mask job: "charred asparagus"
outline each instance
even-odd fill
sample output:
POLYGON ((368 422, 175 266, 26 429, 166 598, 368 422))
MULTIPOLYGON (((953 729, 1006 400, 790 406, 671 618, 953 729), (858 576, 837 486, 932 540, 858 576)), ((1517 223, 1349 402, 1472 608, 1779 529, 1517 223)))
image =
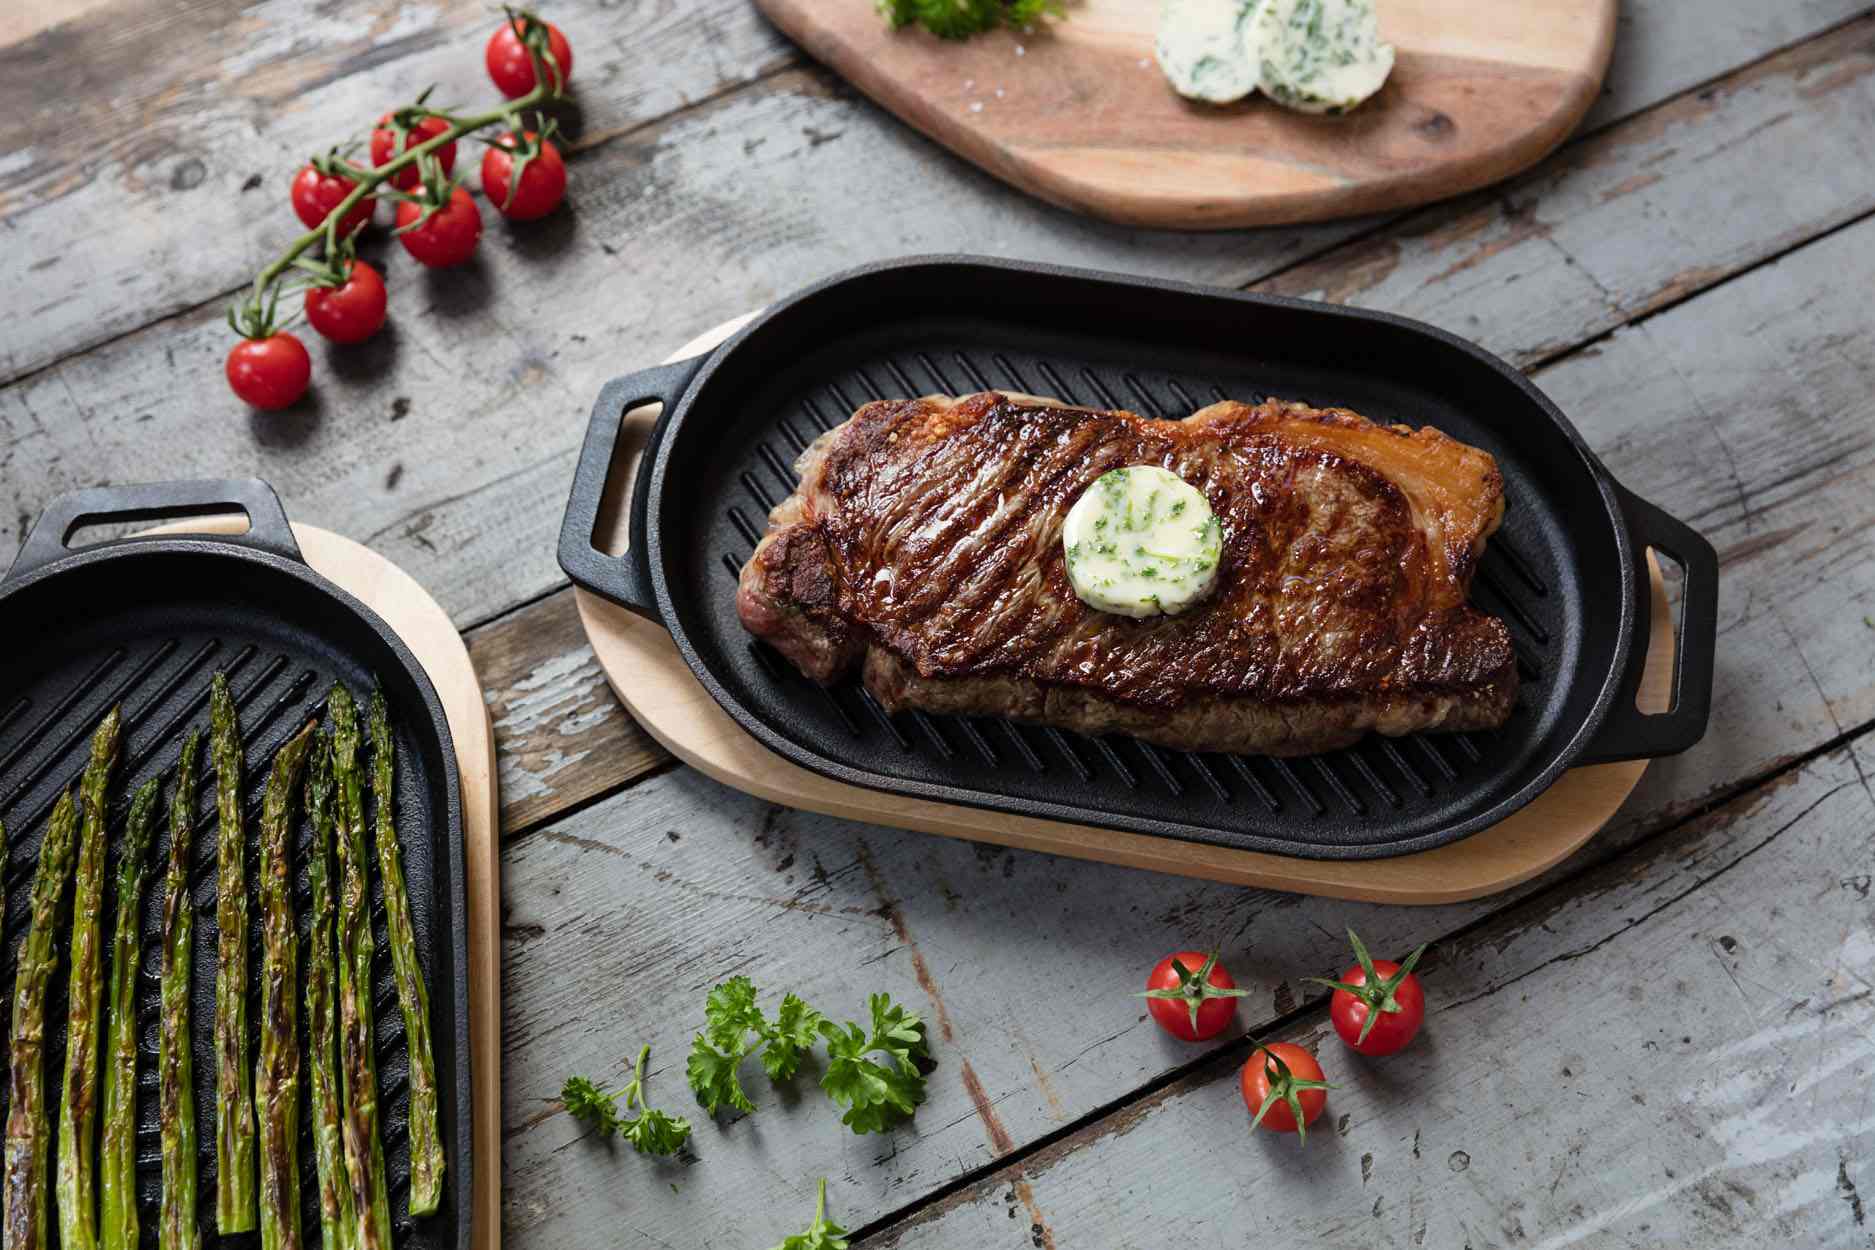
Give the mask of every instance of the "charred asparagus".
POLYGON ((99 1084, 99 1022, 103 985, 100 949, 103 877, 105 864, 107 789, 118 755, 121 722, 119 710, 113 707, 93 734, 89 761, 80 784, 81 825, 76 861, 72 925, 65 1065, 58 1133, 57 1181, 60 1239, 63 1250, 97 1250, 97 1211, 95 1135, 99 1084))
POLYGON ((374 832, 394 975, 405 1026, 409 1071, 409 1113, 410 1167, 409 1213, 414 1217, 433 1214, 439 1206, 445 1161, 437 1125, 437 1087, 430 1036, 428 995, 416 946, 415 932, 393 817, 394 744, 391 737, 386 700, 381 690, 373 692, 369 706, 369 727, 373 750, 374 832))
POLYGON ((308 1068, 322 1239, 325 1250, 350 1250, 356 1243, 356 1218, 345 1164, 340 1080, 336 1063, 338 1032, 333 921, 334 905, 331 856, 334 825, 331 738, 324 734, 313 747, 306 791, 307 813, 313 836, 308 868, 311 908, 306 992, 310 1052, 308 1068))
POLYGON ((225 674, 217 672, 210 687, 211 751, 217 774, 216 801, 218 816, 217 873, 217 968, 214 1028, 216 1063, 217 1226, 222 1235, 253 1230, 256 1218, 252 1072, 248 1065, 247 974, 247 906, 245 872, 245 845, 240 792, 242 757, 236 707, 225 674))
POLYGON ((135 1173, 137 1058, 135 983, 139 965, 142 907, 151 871, 149 851, 159 791, 158 779, 151 778, 134 796, 126 824, 126 836, 118 868, 114 938, 111 958, 103 1080, 103 1118, 99 1168, 101 1207, 99 1234, 103 1250, 134 1250, 140 1240, 135 1173))
POLYGON ((196 1216, 197 1170, 191 1017, 191 982, 194 905, 189 886, 199 733, 185 739, 171 802, 169 858, 164 890, 159 1043, 159 1117, 161 1152, 161 1200, 158 1230, 159 1250, 199 1250, 200 1238, 196 1216))
POLYGON ((11 1025, 8 1110, 4 1148, 4 1210, 0 1217, 6 1250, 44 1250, 47 1243, 47 1156, 50 1136, 43 1077, 46 996, 58 962, 55 929, 60 901, 73 867, 73 844, 78 808, 69 791, 62 795, 52 811, 40 850, 31 893, 31 920, 18 957, 11 1025))
POLYGON ((357 1245, 361 1250, 390 1250, 391 1234, 377 1099, 374 1032, 370 1000, 374 943, 370 919, 362 789, 358 771, 359 730, 355 705, 349 692, 341 685, 335 686, 328 701, 333 723, 333 770, 337 800, 339 888, 338 937, 338 991, 341 1069, 343 1074, 345 1157, 356 1217, 357 1245))
POLYGON ((258 881, 262 914, 261 1032, 255 1080, 259 1118, 259 1223, 262 1250, 301 1250, 298 1159, 299 1079, 297 996, 297 936, 292 906, 288 842, 293 798, 312 739, 313 727, 310 723, 276 752, 264 794, 261 819, 258 881))

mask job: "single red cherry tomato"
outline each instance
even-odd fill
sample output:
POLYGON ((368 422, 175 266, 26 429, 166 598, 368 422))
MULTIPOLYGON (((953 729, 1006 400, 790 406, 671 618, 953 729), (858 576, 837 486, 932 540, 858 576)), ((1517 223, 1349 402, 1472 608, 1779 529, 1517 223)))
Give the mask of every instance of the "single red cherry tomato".
POLYGON ((346 281, 338 287, 312 287, 306 291, 305 310, 308 323, 325 338, 335 343, 348 344, 362 342, 376 332, 386 320, 387 292, 379 272, 366 262, 354 259, 346 269, 346 281))
MULTIPOLYGON (((449 130, 449 123, 438 116, 425 116, 414 119, 407 127, 404 142, 399 146, 394 122, 396 113, 386 113, 372 132, 370 143, 370 155, 374 167, 383 166, 403 151, 422 143, 449 130)), ((400 170, 390 178, 396 189, 409 191, 415 188, 419 180, 418 166, 414 163, 400 170)), ((430 152, 439 162, 445 175, 452 173, 456 151, 456 143, 452 141, 430 152)))
MULTIPOLYGON (((534 68, 522 35, 526 27, 523 19, 515 18, 505 23, 489 38, 485 53, 485 65, 494 84, 507 98, 516 98, 533 90, 536 84, 534 68)), ((567 40, 559 28, 551 23, 542 23, 546 27, 549 51, 558 68, 558 74, 549 73, 557 89, 563 89, 570 76, 573 65, 573 53, 567 40)))
POLYGON ((541 142, 535 132, 526 132, 524 141, 512 133, 504 134, 489 147, 483 158, 481 172, 484 197, 505 216, 516 221, 534 220, 552 211, 564 197, 567 179, 563 158, 553 144, 541 142), (520 160, 516 154, 517 144, 525 151, 534 151, 523 164, 518 187, 511 188, 512 167, 520 160))
MULTIPOLYGON (((324 173, 309 163, 298 172, 291 186, 291 202, 297 216, 310 230, 322 226, 326 217, 356 186, 355 181, 333 174, 324 173)), ((375 200, 369 195, 359 201, 340 222, 341 236, 353 233, 369 221, 375 206, 375 200)))
POLYGON ((1425 1000, 1422 984, 1413 970, 1425 949, 1423 945, 1411 953, 1404 963, 1372 959, 1360 939, 1350 930, 1348 934, 1358 962, 1344 971, 1340 979, 1309 978, 1334 989, 1330 1005, 1331 1019, 1339 1037, 1357 1052, 1372 1056, 1390 1055, 1404 1048, 1418 1032, 1424 1020, 1425 1000))
POLYGON ((311 360, 303 344, 291 333, 277 332, 265 338, 240 340, 231 351, 226 362, 226 377, 235 394, 253 407, 265 410, 276 410, 290 406, 304 394, 311 376, 311 360))
POLYGON ((1145 993, 1150 1013, 1165 1031, 1185 1041, 1202 1041, 1216 1036, 1228 1026, 1236 1011, 1236 1000, 1248 992, 1238 989, 1228 971, 1213 956, 1185 950, 1165 957, 1150 972, 1145 993))
MULTIPOLYGON (((479 211, 468 192, 459 186, 452 189, 448 202, 436 210, 420 225, 398 235, 406 251, 419 262, 429 267, 450 267, 466 261, 475 251, 482 227, 479 211)), ((405 200, 397 204, 396 220, 400 229, 417 221, 424 209, 417 202, 405 200)))
POLYGON ((1240 1082, 1244 1102, 1253 1115, 1253 1125, 1277 1132, 1294 1132, 1305 1141, 1306 1127, 1323 1113, 1328 1086, 1318 1061, 1306 1050, 1290 1043, 1274 1043, 1257 1047, 1241 1071, 1240 1082))

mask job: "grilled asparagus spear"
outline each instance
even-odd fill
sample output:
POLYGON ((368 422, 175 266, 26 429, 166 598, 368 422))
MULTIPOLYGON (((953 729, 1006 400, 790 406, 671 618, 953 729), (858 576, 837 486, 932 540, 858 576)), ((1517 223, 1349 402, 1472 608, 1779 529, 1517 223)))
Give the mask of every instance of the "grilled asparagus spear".
POLYGON ((200 1236, 196 1218, 197 1164, 191 1018, 191 983, 194 906, 189 884, 196 783, 196 759, 201 736, 193 732, 184 742, 171 802, 169 858, 164 891, 159 1044, 159 1118, 161 1153, 161 1200, 158 1229, 159 1250, 200 1250, 200 1236))
POLYGON ((0 1220, 6 1250, 44 1250, 47 1243, 47 1156, 50 1136, 43 1077, 46 996, 59 960, 54 933, 60 901, 73 867, 73 842, 78 808, 69 791, 60 797, 50 816, 32 886, 30 924, 18 957, 11 1025, 8 1110, 4 1148, 4 1210, 0 1220))
POLYGON ((136 1199, 136 1113, 137 1057, 135 984, 139 966, 142 905, 149 879, 153 818, 159 796, 159 782, 152 777, 134 796, 127 821, 126 837, 118 869, 115 932, 111 958, 103 1081, 103 1116, 99 1170, 101 1205, 99 1236, 103 1250, 134 1250, 139 1240, 139 1218, 136 1199))
POLYGON ((217 672, 210 687, 211 753, 217 771, 216 800, 218 815, 217 884, 217 967, 214 1027, 216 1069, 217 1182, 216 1205, 217 1226, 222 1235, 253 1230, 256 1219, 252 1072, 248 1065, 247 972, 247 904, 245 874, 245 845, 240 792, 242 757, 236 707, 225 674, 217 672))
POLYGON ((311 722, 276 752, 264 794, 261 819, 258 881, 262 914, 261 1031, 255 1081, 258 1111, 259 1207, 260 1240, 263 1250, 301 1250, 298 1149, 299 1087, 297 937, 292 905, 288 840, 294 810, 292 801, 313 736, 311 722))
POLYGON ((89 762, 80 784, 81 825, 77 852, 71 938, 65 1066, 58 1128, 57 1190, 61 1246, 66 1250, 97 1250, 97 1211, 95 1138, 99 1079, 99 1023, 103 984, 100 947, 103 879, 105 866, 107 789, 120 744, 121 714, 113 707, 93 735, 89 762))
POLYGON ((313 836, 308 868, 311 902, 308 965, 305 993, 311 1054, 308 1063, 313 1132, 324 1250, 350 1250, 356 1243, 356 1220, 344 1155, 340 1082, 336 1062, 338 1033, 333 922, 334 904, 331 863, 333 831, 331 740, 328 733, 314 745, 306 789, 306 808, 313 836))
POLYGON ((419 959, 397 833, 393 821, 393 781, 394 753, 385 698, 381 690, 373 692, 369 706, 369 727, 373 750, 372 780, 377 858, 384 896, 394 976, 405 1025, 409 1069, 410 1215, 414 1217, 433 1214, 440 1205, 444 1157, 437 1124, 437 1087, 430 1036, 428 995, 419 959))
POLYGON ((359 730, 355 705, 349 692, 339 684, 328 699, 333 725, 333 770, 337 797, 339 888, 338 939, 338 987, 341 1065, 344 1085, 344 1138, 347 1172, 353 1196, 359 1250, 390 1250, 391 1233, 378 1109, 371 993, 374 940, 370 919, 362 789, 358 771, 359 730))

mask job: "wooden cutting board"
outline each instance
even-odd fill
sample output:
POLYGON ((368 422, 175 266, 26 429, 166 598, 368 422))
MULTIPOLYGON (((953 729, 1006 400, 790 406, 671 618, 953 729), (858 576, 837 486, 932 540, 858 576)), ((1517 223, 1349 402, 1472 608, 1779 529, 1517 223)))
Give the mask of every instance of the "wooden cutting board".
POLYGON ((919 29, 889 30, 870 0, 755 0, 767 16, 807 50, 900 118, 1001 179, 1057 205, 1124 224, 1187 229, 1217 229, 1326 219, 1412 206, 1502 180, 1539 160, 1573 129, 1596 96, 1609 61, 1616 22, 1616 0, 1377 0, 1383 37, 1397 49, 1396 67, 1383 91, 1346 117, 1314 117, 1286 110, 1259 96, 1223 108, 1184 101, 1169 88, 1152 56, 1161 0, 1068 0, 1068 17, 1031 32, 996 31, 961 42, 942 41, 919 29))
MULTIPOLYGON (((854 820, 1242 885, 1374 902, 1429 905, 1480 897, 1512 887, 1560 862, 1590 839, 1617 811, 1648 767, 1646 759, 1572 769, 1529 805, 1499 824, 1458 842, 1412 854, 1367 861, 1315 860, 1231 849, 1074 823, 992 812, 846 785, 802 768, 769 750, 734 722, 696 680, 664 628, 581 588, 575 596, 583 627, 611 687, 637 721, 673 755, 717 781, 780 804, 854 820)), ((597 547, 615 554, 628 550, 629 493, 639 455, 660 408, 651 404, 626 413, 593 538, 597 547)), ((1649 712, 1670 708, 1676 634, 1659 567, 1649 552, 1652 614, 1646 668, 1636 703, 1649 712)), ((679 350, 674 360, 716 347, 749 320, 747 316, 709 331, 679 350)))

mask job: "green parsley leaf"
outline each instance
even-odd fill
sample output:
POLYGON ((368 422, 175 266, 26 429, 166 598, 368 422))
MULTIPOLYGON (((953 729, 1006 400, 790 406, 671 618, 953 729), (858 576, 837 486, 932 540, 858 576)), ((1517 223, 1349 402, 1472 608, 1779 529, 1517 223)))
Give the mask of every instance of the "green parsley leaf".
POLYGON ((929 1056, 924 1027, 918 1016, 893 1003, 888 994, 875 994, 869 1000, 873 1022, 870 1034, 851 1021, 842 1027, 827 1020, 820 1030, 828 1045, 828 1067, 820 1082, 823 1090, 837 1103, 847 1108, 841 1120, 856 1133, 881 1132, 910 1116, 925 1099, 925 1079, 916 1065, 929 1056), (882 1051, 888 1062, 878 1062, 867 1056, 882 1051))
POLYGON ((765 1044, 761 1057, 764 1068, 772 1081, 790 1080, 797 1072, 802 1058, 816 1043, 824 1016, 790 992, 784 996, 773 1025, 764 1025, 762 1031, 765 1044))
POLYGON ((562 1101, 568 1112, 609 1139, 616 1133, 624 1136, 639 1153, 665 1155, 674 1154, 690 1136, 690 1126, 684 1118, 670 1116, 648 1106, 643 1095, 644 1073, 649 1047, 644 1045, 640 1050, 632 1080, 618 1094, 607 1094, 586 1077, 569 1077, 562 1089, 562 1101), (621 1098, 626 1113, 636 1106, 640 1114, 628 1120, 621 1117, 616 1104, 621 1098))
POLYGON ((616 1095, 605 1094, 591 1079, 580 1076, 570 1076, 563 1085, 561 1100, 567 1111, 577 1120, 600 1133, 603 1137, 609 1137, 617 1130, 618 1120, 614 1103, 616 1095))
POLYGON ((668 1116, 660 1110, 645 1108, 637 1118, 622 1125, 621 1131, 640 1153, 662 1156, 674 1154, 689 1138, 690 1126, 685 1118, 668 1116))
POLYGON ((718 1049, 726 1051, 739 1047, 745 1033, 761 1028, 762 1014, 755 1004, 756 991, 748 976, 737 976, 713 988, 709 993, 706 1004, 706 1033, 718 1049))
POLYGON ((826 1180, 822 1178, 818 1184, 815 1216, 813 1222, 803 1234, 787 1237, 773 1250, 847 1250, 846 1230, 825 1217, 826 1180))
POLYGON ((700 1105, 712 1115, 724 1106, 751 1113, 755 1108, 743 1090, 738 1075, 739 1065, 748 1052, 739 1041, 726 1051, 718 1049, 702 1032, 695 1037, 686 1067, 688 1082, 700 1105))

